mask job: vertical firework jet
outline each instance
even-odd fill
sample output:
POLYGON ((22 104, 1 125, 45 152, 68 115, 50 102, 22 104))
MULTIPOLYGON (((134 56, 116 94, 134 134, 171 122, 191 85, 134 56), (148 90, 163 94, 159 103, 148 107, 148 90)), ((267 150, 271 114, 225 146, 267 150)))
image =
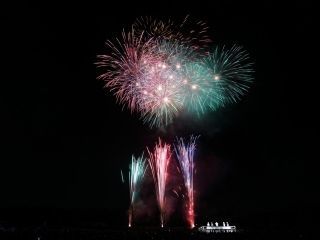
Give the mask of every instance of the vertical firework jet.
POLYGON ((191 136, 189 143, 185 144, 184 140, 181 138, 177 140, 177 144, 175 146, 175 151, 183 177, 185 186, 187 193, 187 220, 189 223, 191 228, 195 227, 194 226, 194 187, 193 183, 194 165, 194 154, 196 146, 195 142, 197 138, 198 137, 195 137, 191 136))
POLYGON ((165 143, 163 145, 160 138, 159 137, 159 142, 155 147, 153 152, 148 151, 149 155, 149 159, 148 159, 152 174, 154 181, 156 194, 160 212, 160 215, 161 227, 163 227, 165 218, 165 193, 166 189, 167 171, 168 166, 170 161, 171 155, 170 145, 165 143))
POLYGON ((132 156, 131 164, 129 166, 129 180, 130 200, 129 217, 129 221, 128 226, 131 227, 132 223, 133 214, 135 201, 138 193, 140 189, 141 183, 146 171, 147 163, 146 165, 146 160, 143 155, 140 157, 136 158, 132 156))

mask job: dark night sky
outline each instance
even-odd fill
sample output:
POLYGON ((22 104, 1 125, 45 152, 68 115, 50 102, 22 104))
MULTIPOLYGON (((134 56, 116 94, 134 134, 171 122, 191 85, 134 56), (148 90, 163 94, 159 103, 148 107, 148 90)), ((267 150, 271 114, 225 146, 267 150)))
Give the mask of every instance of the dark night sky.
POLYGON ((125 212, 127 205, 127 190, 120 180, 120 168, 126 169, 132 153, 139 154, 147 146, 152 147, 158 135, 171 140, 174 135, 187 136, 192 133, 200 134, 198 168, 199 214, 237 214, 287 211, 302 214, 317 210, 316 156, 312 155, 316 147, 316 106, 312 86, 316 80, 310 72, 311 60, 307 54, 313 48, 309 31, 314 20, 310 5, 304 2, 278 5, 277 1, 265 1, 258 4, 236 3, 229 1, 197 1, 191 4, 176 3, 161 1, 153 6, 149 4, 132 3, 110 4, 105 0, 103 5, 94 4, 90 6, 38 5, 13 6, 1 13, 5 19, 1 21, 1 116, 2 122, 1 127, 0 204, 2 211, 18 208, 102 209, 107 212, 125 212), (204 120, 181 119, 169 128, 166 133, 148 129, 138 118, 116 104, 114 97, 103 88, 103 83, 96 80, 97 71, 94 65, 96 55, 105 52, 104 41, 113 37, 125 27, 131 24, 136 17, 145 15, 181 19, 187 14, 205 20, 209 23, 214 41, 221 43, 239 43, 247 49, 255 62, 255 81, 249 93, 240 103, 210 114, 204 120))

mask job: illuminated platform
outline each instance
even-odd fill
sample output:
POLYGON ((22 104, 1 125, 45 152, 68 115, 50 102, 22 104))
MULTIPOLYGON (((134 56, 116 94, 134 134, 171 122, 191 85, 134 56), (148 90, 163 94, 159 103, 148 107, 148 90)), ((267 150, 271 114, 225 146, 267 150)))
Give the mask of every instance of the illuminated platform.
POLYGON ((208 221, 207 226, 202 226, 197 229, 201 232, 208 232, 206 233, 215 232, 235 232, 237 231, 236 226, 232 226, 227 222, 223 222, 223 225, 221 226, 219 226, 218 222, 214 223, 216 224, 210 223, 208 221))

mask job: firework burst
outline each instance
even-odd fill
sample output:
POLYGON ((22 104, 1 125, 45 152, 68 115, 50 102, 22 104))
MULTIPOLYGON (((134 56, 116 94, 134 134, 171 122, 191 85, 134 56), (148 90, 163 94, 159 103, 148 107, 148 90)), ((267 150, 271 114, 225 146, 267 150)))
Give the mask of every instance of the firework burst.
MULTIPOLYGON (((224 106, 223 105, 227 103, 234 103, 240 100, 243 95, 248 91, 250 84, 253 79, 252 75, 253 71, 252 67, 253 63, 250 61, 248 52, 240 46, 234 45, 230 48, 216 46, 210 54, 205 58, 202 61, 204 65, 208 70, 207 80, 213 83, 210 89, 211 93, 215 95, 219 96, 220 105, 224 106)), ((208 103, 209 107, 215 109, 216 105, 216 101, 209 101, 208 103)))
POLYGON ((194 168, 194 154, 196 147, 195 140, 196 142, 197 137, 191 137, 189 142, 185 143, 183 139, 181 138, 177 140, 177 144, 175 146, 175 151, 177 158, 182 174, 184 180, 184 184, 187 192, 187 221, 188 221, 191 228, 193 228, 195 223, 194 218, 194 184, 193 180, 194 168))
POLYGON ((97 55, 98 59, 97 66, 105 71, 97 78, 104 80, 106 83, 106 87, 110 89, 115 95, 119 103, 120 103, 128 107, 132 111, 139 110, 137 101, 140 99, 139 92, 137 88, 139 81, 137 81, 143 77, 144 63, 147 62, 154 61, 154 57, 151 52, 154 46, 151 40, 147 41, 143 41, 143 34, 137 35, 133 30, 127 33, 123 32, 121 38, 117 38, 114 42, 110 41, 106 41, 106 45, 112 52, 108 55, 97 55))
POLYGON ((140 189, 142 181, 146 171, 147 163, 146 165, 146 160, 143 155, 140 157, 136 158, 132 156, 131 164, 129 166, 129 183, 130 199, 129 218, 129 222, 128 224, 130 228, 132 225, 134 206, 134 205, 136 201, 137 195, 140 189))
POLYGON ((208 27, 204 22, 191 21, 187 17, 180 23, 175 23, 170 20, 165 21, 142 18, 137 19, 128 32, 123 31, 122 36, 114 41, 107 41, 106 45, 111 52, 106 55, 99 55, 97 64, 104 72, 98 77, 105 81, 107 86, 115 95, 119 103, 127 107, 133 112, 138 112, 145 123, 153 127, 162 127, 171 123, 175 117, 184 111, 201 116, 209 110, 214 111, 228 103, 237 102, 247 91, 252 79, 252 64, 249 60, 248 53, 241 47, 235 45, 228 49, 224 47, 215 47, 211 54, 208 50, 208 45, 211 41, 207 33, 208 27))
POLYGON ((138 79, 138 87, 141 94, 139 105, 141 110, 141 114, 144 121, 149 123, 150 126, 158 126, 156 127, 164 126, 172 122, 173 118, 183 109, 183 105, 184 93, 182 87, 184 76, 185 65, 195 57, 194 51, 190 48, 168 42, 163 42, 157 45, 156 50, 157 54, 154 54, 155 58, 151 61, 145 61, 143 78, 138 79))
POLYGON ((149 155, 148 159, 153 178, 154 181, 156 194, 160 212, 160 216, 161 226, 162 228, 164 226, 165 216, 165 195, 166 189, 167 173, 167 169, 170 161, 171 155, 170 145, 168 144, 162 144, 161 140, 159 137, 159 141, 156 145, 153 152, 148 151, 149 155))
POLYGON ((208 102, 215 103, 217 108, 219 105, 219 99, 220 95, 218 93, 218 83, 213 81, 209 78, 210 73, 207 67, 201 62, 198 61, 194 62, 189 62, 184 69, 184 78, 182 82, 182 86, 184 94, 183 103, 187 111, 198 116, 200 116, 207 112, 210 108, 208 102), (211 93, 212 89, 214 89, 215 93, 211 93))

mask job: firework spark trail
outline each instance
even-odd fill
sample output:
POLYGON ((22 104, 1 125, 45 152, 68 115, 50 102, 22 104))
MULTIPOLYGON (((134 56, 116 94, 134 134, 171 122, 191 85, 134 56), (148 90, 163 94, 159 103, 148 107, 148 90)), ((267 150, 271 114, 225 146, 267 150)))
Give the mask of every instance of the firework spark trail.
POLYGON ((216 107, 220 106, 219 105, 219 98, 217 86, 212 86, 218 84, 210 79, 210 73, 207 67, 201 62, 197 61, 188 63, 184 69, 183 69, 185 77, 183 81, 183 92, 185 93, 183 96, 183 104, 188 112, 195 114, 198 116, 200 116, 208 111, 209 107, 208 102, 216 102, 216 107), (215 89, 215 94, 212 93, 211 89, 215 89))
POLYGON ((170 20, 164 21, 147 18, 140 18, 134 23, 129 31, 123 31, 122 36, 114 41, 107 41, 106 45, 111 52, 106 55, 98 55, 97 66, 104 71, 98 78, 105 81, 107 86, 115 95, 119 103, 128 108, 133 112, 138 112, 145 123, 151 127, 163 127, 171 123, 176 116, 183 111, 189 112, 200 117, 209 110, 215 111, 229 103, 237 102, 247 91, 252 80, 252 64, 249 60, 248 53, 241 47, 235 45, 228 49, 224 47, 214 47, 211 54, 208 50, 208 44, 210 40, 207 33, 208 28, 204 22, 192 22, 188 17, 184 21, 176 24, 170 20))
POLYGON ((143 32, 141 35, 137 35, 133 30, 127 33, 123 32, 120 39, 117 38, 115 42, 109 41, 106 42, 107 48, 111 49, 112 53, 108 55, 97 55, 98 59, 97 66, 106 70, 105 72, 98 77, 106 82, 106 86, 114 92, 118 102, 126 106, 133 111, 138 110, 139 112, 137 101, 139 98, 136 94, 137 79, 139 79, 141 75, 141 64, 149 58, 153 59, 153 55, 150 53, 155 45, 152 42, 152 38, 147 41, 143 41, 143 32))
POLYGON ((137 18, 131 27, 138 33, 144 33, 147 38, 153 38, 159 41, 168 41, 182 45, 187 45, 194 49, 201 50, 207 50, 208 44, 212 42, 211 38, 209 36, 208 31, 209 27, 208 27, 206 22, 193 19, 192 20, 188 14, 182 21, 175 22, 170 19, 164 20, 153 19, 152 17, 143 17, 137 18))
MULTIPOLYGON (((248 91, 250 83, 253 79, 252 75, 253 71, 252 67, 253 63, 249 60, 249 56, 248 52, 244 50, 241 46, 234 45, 229 49, 224 46, 222 47, 216 46, 213 51, 206 58, 202 59, 203 64, 204 64, 210 73, 207 80, 215 83, 220 85, 217 87, 212 85, 211 91, 215 94, 221 96, 221 104, 219 104, 223 106, 227 103, 233 103, 238 102, 241 97, 248 91)), ((211 108, 216 105, 209 101, 208 103, 211 108)))
POLYGON ((140 109, 144 109, 141 112, 144 122, 148 122, 150 126, 158 126, 156 127, 164 126, 170 123, 173 119, 181 110, 183 106, 183 102, 184 94, 181 87, 183 83, 185 66, 195 55, 193 50, 189 48, 167 42, 163 42, 157 46, 156 50, 157 54, 153 55, 157 57, 156 61, 150 62, 145 61, 143 78, 139 79, 139 84, 138 82, 139 89, 144 95, 141 99, 140 109))
POLYGON ((145 174, 147 165, 146 160, 143 155, 140 157, 136 158, 132 156, 131 164, 129 166, 129 182, 130 200, 129 219, 129 223, 128 224, 130 228, 132 225, 133 216, 134 206, 137 196, 138 193, 140 189, 142 180, 145 174))
POLYGON ((120 171, 121 175, 121 180, 123 184, 125 182, 124 179, 123 173, 121 169, 120 171))
POLYGON ((174 148, 179 164, 183 177, 185 186, 187 193, 187 220, 189 223, 191 228, 193 228, 195 223, 194 216, 194 185, 193 181, 194 169, 194 154, 196 147, 195 140, 196 142, 197 137, 196 137, 191 136, 189 143, 185 143, 183 139, 181 138, 177 140, 177 143, 174 148))
POLYGON ((156 194, 160 212, 160 216, 161 226, 162 228, 164 226, 165 214, 165 196, 166 188, 167 174, 167 170, 170 160, 171 156, 171 152, 170 145, 165 143, 163 145, 160 138, 159 137, 159 141, 156 145, 153 152, 148 151, 149 155, 148 159, 153 178, 154 181, 156 194))

